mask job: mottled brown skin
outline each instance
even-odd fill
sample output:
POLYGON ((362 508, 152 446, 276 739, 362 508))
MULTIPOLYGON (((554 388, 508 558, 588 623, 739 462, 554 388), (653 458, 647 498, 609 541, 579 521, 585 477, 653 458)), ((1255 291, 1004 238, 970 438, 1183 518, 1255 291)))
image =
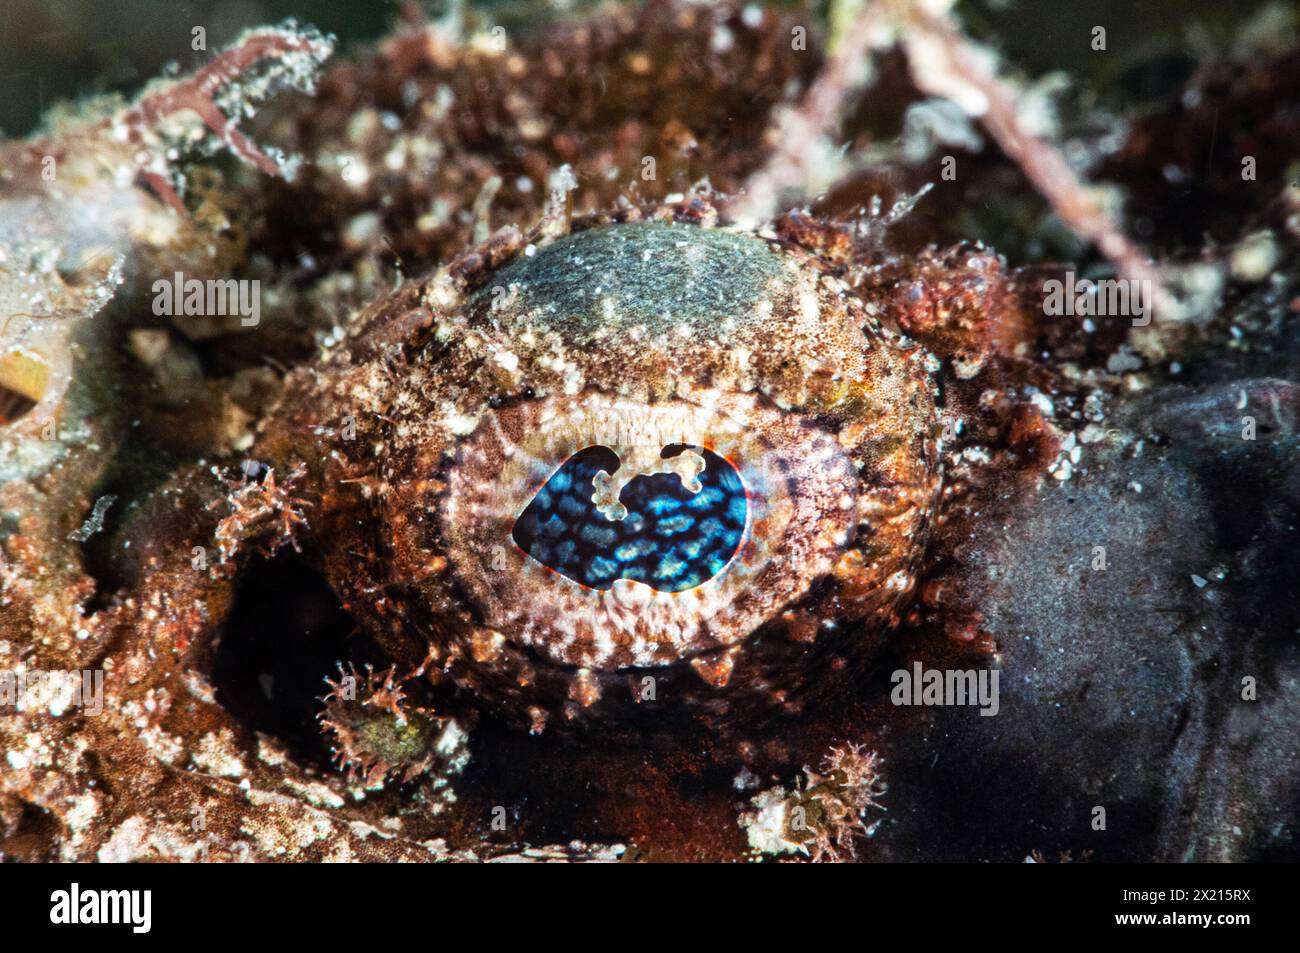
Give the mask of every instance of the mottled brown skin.
POLYGON ((545 185, 552 170, 568 163, 577 178, 574 213, 601 213, 627 205, 651 205, 705 182, 720 193, 734 192, 764 159, 771 111, 814 75, 824 59, 817 48, 790 55, 790 31, 807 18, 773 10, 763 11, 757 27, 744 26, 739 5, 708 7, 657 1, 612 8, 595 17, 559 22, 511 39, 505 51, 457 43, 425 26, 400 30, 356 62, 339 63, 323 77, 310 109, 285 114, 267 123, 267 138, 288 143, 309 160, 292 188, 271 183, 253 199, 265 207, 257 243, 293 256, 305 250, 319 259, 319 271, 375 253, 397 259, 408 277, 451 261, 506 223, 527 231, 539 220, 548 197, 545 185), (343 225, 365 210, 381 215, 384 242, 358 244, 345 240, 343 225), (485 184, 499 177, 500 185, 484 215, 474 210, 485 184), (711 48, 715 28, 727 28, 735 43, 723 53, 711 48), (350 180, 346 172, 358 166, 372 174, 350 180), (386 112, 399 118, 396 129, 383 125, 386 112))
MULTIPOLYGON (((588 340, 561 308, 556 324, 484 305, 501 266, 455 280, 451 267, 376 304, 360 333, 330 354, 322 368, 292 380, 283 405, 255 452, 281 472, 315 456, 312 530, 301 543, 322 552, 327 575, 393 654, 413 667, 427 653, 433 678, 449 678, 481 704, 539 731, 555 716, 592 726, 629 721, 636 708, 643 724, 663 727, 665 714, 700 713, 717 725, 754 718, 757 702, 798 711, 813 685, 829 692, 831 670, 873 654, 914 587, 939 490, 938 431, 926 353, 886 334, 821 259, 794 244, 742 238, 789 276, 764 316, 748 315, 738 301, 733 333, 712 312, 683 337, 675 322, 640 339, 629 333, 639 318, 605 317, 588 340), (560 618, 581 617, 591 592, 542 571, 509 543, 510 524, 537 487, 506 501, 500 524, 467 515, 450 523, 436 517, 455 496, 456 471, 477 465, 465 453, 479 431, 496 432, 506 418, 554 393, 562 406, 589 394, 650 408, 719 390, 756 399, 772 408, 743 421, 755 459, 772 455, 784 439, 782 419, 816 421, 856 466, 863 487, 858 516, 841 528, 848 538, 818 560, 788 547, 818 531, 806 514, 795 525, 765 520, 761 528, 780 547, 755 579, 724 580, 713 607, 719 615, 684 649, 661 645, 652 658, 638 658, 612 629, 579 629, 578 644, 613 637, 612 656, 561 648, 561 631, 549 631, 534 652, 520 642, 522 619, 492 627, 486 596, 499 578, 510 580, 495 614, 533 616, 539 601, 573 599, 560 618), (472 566, 496 546, 508 562, 482 574, 472 566), (405 347, 375 348, 390 326, 407 335, 405 347), (639 696, 646 674, 659 680, 653 702, 639 696), (819 303, 819 313, 805 314, 808 293, 819 303), (469 421, 457 434, 446 421, 469 421), (355 436, 341 429, 350 415, 355 436)), ((709 206, 696 200, 682 206, 626 212, 612 228, 635 232, 640 219, 689 222, 682 241, 715 217, 709 206)), ((504 480, 509 458, 485 458, 468 486, 504 480)), ((557 445, 552 467, 595 438, 557 445)), ((484 256, 506 263, 507 235, 484 256)), ((517 238, 515 256, 534 242, 517 238)), ((838 498, 817 503, 833 512, 838 498)))
MULTIPOLYGON (((637 844, 646 857, 729 859, 744 855, 730 780, 742 764, 772 780, 821 757, 829 746, 888 719, 853 693, 833 695, 829 706, 797 689, 839 670, 847 680, 896 623, 921 626, 934 659, 990 649, 975 612, 943 578, 990 471, 1004 501, 1050 457, 1054 429, 1020 401, 1017 386, 1045 375, 1027 345, 1037 340, 1031 292, 987 250, 899 257, 860 237, 852 204, 814 217, 796 211, 773 222, 770 240, 801 265, 845 287, 848 313, 870 304, 880 325, 914 336, 942 362, 943 417, 965 416, 969 438, 990 447, 990 466, 959 459, 960 439, 949 444, 942 504, 937 503, 939 415, 926 408, 877 477, 906 485, 907 533, 888 541, 879 571, 851 562, 837 586, 775 620, 772 644, 741 654, 722 688, 684 667, 660 693, 690 717, 730 726, 724 736, 691 725, 645 746, 566 745, 562 732, 493 734, 494 752, 452 816, 423 817, 418 799, 393 787, 360 800, 344 776, 251 729, 215 696, 212 673, 239 584, 269 554, 300 550, 399 670, 421 674, 405 687, 449 710, 475 705, 536 727, 530 707, 561 717, 583 707, 584 687, 564 665, 541 666, 526 692, 515 681, 520 653, 476 660, 473 612, 438 573, 441 541, 404 536, 392 523, 419 477, 436 480, 445 441, 401 446, 394 429, 428 415, 400 398, 415 378, 456 366, 437 342, 439 322, 457 320, 469 295, 528 246, 573 229, 649 216, 709 229, 719 223, 700 178, 730 192, 763 161, 770 107, 816 72, 820 54, 789 55, 789 21, 767 12, 758 27, 742 27, 737 10, 654 4, 553 30, 502 55, 455 45, 427 30, 403 31, 360 62, 331 70, 316 100, 271 115, 262 134, 309 160, 299 183, 228 182, 225 196, 258 223, 248 241, 288 274, 261 353, 234 337, 215 349, 218 366, 240 369, 266 358, 291 364, 278 403, 262 417, 253 450, 240 452, 219 432, 166 482, 124 502, 100 563, 64 539, 85 514, 63 508, 69 496, 91 503, 102 466, 63 469, 72 485, 43 498, 41 477, 4 486, 5 502, 24 515, 2 541, 0 624, 33 666, 106 669, 106 714, 95 718, 22 714, 0 726, 7 747, 40 736, 31 766, 5 773, 0 813, 9 851, 28 858, 138 858, 433 859, 469 846, 487 854, 574 833, 637 844), (536 798, 538 791, 587 788, 589 796, 576 806, 563 799, 495 845, 481 822, 492 805, 536 798), (563 161, 578 166, 573 218, 543 206, 546 174, 563 161), (866 624, 857 643, 822 634, 814 661, 800 636, 838 614, 866 624), (325 330, 339 323, 342 339, 304 363, 306 332, 285 347, 274 328, 325 330), (886 566, 925 581, 920 596, 880 594, 886 566), (783 715, 768 729, 709 703, 712 699, 783 715), (384 161, 402 142, 441 148, 438 161, 411 154, 394 168, 384 161), (354 237, 347 227, 363 211, 381 215, 378 233, 354 237), (472 210, 493 174, 507 183, 484 215, 472 210), (371 173, 362 184, 347 181, 336 157, 348 153, 371 173), (393 290, 384 266, 396 255, 406 275, 430 272, 393 290), (737 37, 731 53, 709 51, 719 21, 737 37), (273 467, 253 481, 240 474, 245 456, 273 467), (979 375, 966 381, 949 373, 956 355, 979 375), (658 156, 658 178, 640 178, 643 156, 658 156), (379 120, 384 109, 400 116, 396 134, 379 120), (367 835, 367 825, 388 825, 392 839, 367 835), (439 110, 439 87, 451 89, 453 107, 439 110), (205 567, 194 566, 194 546, 207 548, 205 567), (192 826, 195 809, 205 810, 206 829, 192 826), (513 187, 516 175, 530 178, 531 192, 513 187), (908 472, 906 448, 925 466, 908 472)), ((535 380, 501 381, 482 374, 461 381, 465 408, 521 393, 535 380)), ((590 723, 626 709, 626 690, 607 672, 590 723)), ((123 412, 157 420, 149 399, 127 387, 123 412)), ((817 398, 840 427, 859 417, 832 398, 817 398)), ((928 372, 910 376, 915 394, 931 391, 928 372)), ((627 379, 658 383, 663 368, 627 379)), ((614 374, 593 357, 589 372, 614 374)))

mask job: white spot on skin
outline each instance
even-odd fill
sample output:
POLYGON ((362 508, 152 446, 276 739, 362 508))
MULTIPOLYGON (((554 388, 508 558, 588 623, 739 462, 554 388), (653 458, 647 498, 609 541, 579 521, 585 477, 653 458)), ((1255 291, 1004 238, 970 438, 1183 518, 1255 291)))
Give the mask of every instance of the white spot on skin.
POLYGON ((224 728, 217 732, 206 734, 201 740, 196 751, 191 756, 192 762, 200 769, 217 776, 235 778, 242 777, 245 772, 245 767, 241 756, 234 742, 233 732, 228 728, 224 728))
POLYGON ((346 805, 344 799, 321 782, 300 783, 291 778, 286 778, 286 785, 296 792, 300 794, 310 803, 318 807, 338 809, 346 805))
POLYGON ((912 579, 908 573, 900 571, 890 576, 886 582, 886 587, 893 590, 902 591, 908 591, 912 586, 912 579))
POLYGON ((799 306, 805 320, 810 327, 815 327, 820 322, 820 306, 817 295, 812 291, 802 293, 799 297, 799 306))
POLYGON ((442 422, 448 431, 457 436, 465 436, 473 432, 477 425, 477 417, 461 414, 454 414, 444 418, 442 422))
POLYGON ((746 831, 747 840, 751 849, 767 854, 796 853, 806 853, 806 848, 786 838, 788 798, 785 789, 779 786, 763 791, 750 801, 754 809, 743 817, 741 822, 746 831))
POLYGON ((1054 402, 1045 394, 1035 390, 1030 396, 1030 402, 1046 418, 1053 418, 1055 414, 1054 402))

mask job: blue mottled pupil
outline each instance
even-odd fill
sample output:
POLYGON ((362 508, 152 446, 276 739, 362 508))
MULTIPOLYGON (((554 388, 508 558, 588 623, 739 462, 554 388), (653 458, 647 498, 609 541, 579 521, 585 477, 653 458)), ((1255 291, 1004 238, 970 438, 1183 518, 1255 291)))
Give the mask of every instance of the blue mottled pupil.
POLYGON ((628 512, 622 520, 609 520, 593 503, 594 478, 601 470, 613 475, 620 465, 617 456, 606 447, 590 447, 570 457, 537 494, 516 522, 512 534, 516 543, 534 559, 584 586, 606 590, 619 578, 633 579, 661 591, 677 592, 699 586, 723 570, 739 546, 746 521, 747 503, 743 484, 732 465, 708 449, 675 445, 663 448, 661 457, 668 458, 688 449, 702 456, 707 465, 698 478, 700 490, 692 494, 676 472, 636 476, 622 490, 618 498, 628 512))

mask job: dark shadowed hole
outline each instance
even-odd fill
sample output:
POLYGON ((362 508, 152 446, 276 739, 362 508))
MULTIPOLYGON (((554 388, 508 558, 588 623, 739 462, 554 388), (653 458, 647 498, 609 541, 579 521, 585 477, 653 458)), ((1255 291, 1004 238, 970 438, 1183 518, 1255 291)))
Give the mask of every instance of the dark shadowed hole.
POLYGON ((53 863, 57 856, 56 844, 60 833, 60 825, 50 813, 33 804, 23 803, 17 824, 4 839, 2 852, 4 861, 24 863, 53 863))
POLYGON ((36 402, 24 395, 0 384, 0 426, 11 424, 22 418, 36 406, 36 402))
POLYGON ((297 757, 326 762, 329 754, 316 722, 321 697, 327 692, 326 677, 337 678, 339 660, 352 660, 361 666, 375 650, 370 640, 356 634, 355 620, 344 610, 326 582, 293 554, 251 565, 239 587, 232 610, 215 655, 212 671, 219 702, 250 728, 285 741, 297 757))

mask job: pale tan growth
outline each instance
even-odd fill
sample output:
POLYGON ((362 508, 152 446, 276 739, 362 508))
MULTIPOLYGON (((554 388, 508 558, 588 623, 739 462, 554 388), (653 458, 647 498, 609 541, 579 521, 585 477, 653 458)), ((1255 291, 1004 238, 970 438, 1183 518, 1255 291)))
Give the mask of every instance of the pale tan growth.
POLYGON ((381 674, 368 669, 363 676, 350 666, 340 671, 339 681, 331 681, 320 723, 333 738, 335 760, 353 779, 372 789, 381 788, 389 778, 405 783, 427 773, 437 773, 435 788, 445 788, 448 778, 462 771, 468 762, 467 735, 456 720, 410 704, 393 667, 381 674))
POLYGON ((878 799, 884 790, 879 777, 876 755, 856 743, 832 747, 825 757, 820 772, 805 767, 804 776, 791 790, 778 786, 764 790, 750 800, 750 809, 741 814, 739 823, 745 830, 751 849, 758 853, 770 855, 800 854, 815 862, 839 862, 856 858, 858 841, 872 831, 866 813, 880 807, 878 799))
POLYGON ((298 549, 297 533, 307 522, 305 511, 312 504, 295 496, 292 490, 305 474, 305 467, 301 463, 289 471, 281 485, 278 481, 274 470, 269 470, 260 482, 249 478, 230 481, 233 488, 227 497, 218 503, 229 508, 229 514, 222 519, 214 533, 220 564, 229 561, 238 548, 240 541, 252 535, 262 535, 268 538, 267 547, 271 552, 287 544, 298 549))

